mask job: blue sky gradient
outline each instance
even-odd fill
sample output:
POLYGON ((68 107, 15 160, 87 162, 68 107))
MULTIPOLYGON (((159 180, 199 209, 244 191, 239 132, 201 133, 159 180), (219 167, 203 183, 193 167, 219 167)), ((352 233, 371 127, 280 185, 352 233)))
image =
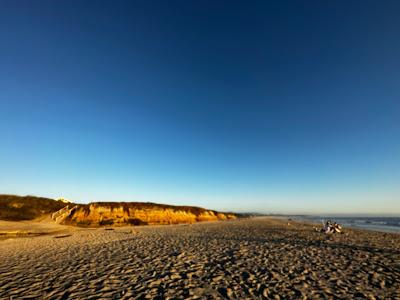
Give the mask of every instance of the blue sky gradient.
POLYGON ((53 197, 62 196, 78 202, 105 200, 124 201, 142 201, 194 205, 223 210, 300 213, 400 213, 400 38, 400 3, 396 1, 305 1, 251 1, 0 1, 0 193, 29 194, 53 197))

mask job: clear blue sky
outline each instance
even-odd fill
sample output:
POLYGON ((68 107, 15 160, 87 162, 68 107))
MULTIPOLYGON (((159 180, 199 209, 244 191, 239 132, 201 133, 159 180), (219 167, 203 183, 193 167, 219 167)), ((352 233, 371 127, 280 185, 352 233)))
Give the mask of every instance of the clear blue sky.
POLYGON ((400 1, 80 1, 0 1, 0 193, 31 194, 52 197, 62 196, 78 202, 101 201, 143 201, 195 205, 222 210, 299 213, 400 213, 400 1))

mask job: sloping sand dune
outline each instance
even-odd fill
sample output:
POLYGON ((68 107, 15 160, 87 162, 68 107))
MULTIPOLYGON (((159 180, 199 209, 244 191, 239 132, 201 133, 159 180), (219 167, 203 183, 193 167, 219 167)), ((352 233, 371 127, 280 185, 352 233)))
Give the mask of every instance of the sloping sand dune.
POLYGON ((29 221, 8 221, 0 220, 0 239, 15 237, 26 237, 32 235, 42 235, 54 233, 74 230, 74 228, 70 226, 66 226, 57 224, 48 216, 39 220, 29 221))
POLYGON ((287 226, 286 222, 265 218, 255 218, 223 222, 201 223, 190 225, 130 227, 107 230, 103 228, 74 230, 62 235, 57 234, 28 238, 0 240, 0 299, 7 299, 115 299, 144 298, 173 299, 229 299, 289 298, 294 299, 370 298, 400 298, 400 235, 374 232, 346 230, 347 234, 334 236, 329 239, 319 233, 313 232, 311 225, 287 226))

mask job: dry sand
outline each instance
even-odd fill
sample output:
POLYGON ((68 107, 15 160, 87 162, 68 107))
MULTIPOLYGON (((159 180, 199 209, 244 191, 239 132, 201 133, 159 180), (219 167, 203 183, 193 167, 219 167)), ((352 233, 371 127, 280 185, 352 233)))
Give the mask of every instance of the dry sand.
POLYGON ((222 299, 226 298, 239 299, 280 299, 328 299, 339 298, 400 299, 400 235, 367 231, 345 230, 346 234, 327 237, 314 231, 310 224, 292 223, 289 227, 285 221, 266 218, 248 219, 223 222, 201 223, 190 225, 134 227, 117 228, 113 230, 97 229, 74 229, 68 228, 63 231, 48 231, 45 236, 0 239, 0 299, 127 299, 132 298, 169 299, 222 299))
POLYGON ((0 240, 8 239, 18 237, 28 237, 44 235, 68 232, 69 233, 78 229, 77 227, 67 226, 58 224, 52 221, 50 217, 46 217, 33 221, 8 221, 0 220, 0 240))

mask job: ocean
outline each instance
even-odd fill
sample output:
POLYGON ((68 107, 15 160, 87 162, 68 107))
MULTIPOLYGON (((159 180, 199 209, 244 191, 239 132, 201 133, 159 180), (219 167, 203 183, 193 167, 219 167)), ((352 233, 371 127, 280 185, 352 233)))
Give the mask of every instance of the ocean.
POLYGON ((385 232, 400 233, 400 217, 391 217, 351 216, 331 216, 333 215, 325 216, 316 216, 292 216, 293 219, 305 221, 322 224, 327 220, 331 220, 338 223, 344 227, 344 228, 348 227, 360 229, 364 229, 385 232))

